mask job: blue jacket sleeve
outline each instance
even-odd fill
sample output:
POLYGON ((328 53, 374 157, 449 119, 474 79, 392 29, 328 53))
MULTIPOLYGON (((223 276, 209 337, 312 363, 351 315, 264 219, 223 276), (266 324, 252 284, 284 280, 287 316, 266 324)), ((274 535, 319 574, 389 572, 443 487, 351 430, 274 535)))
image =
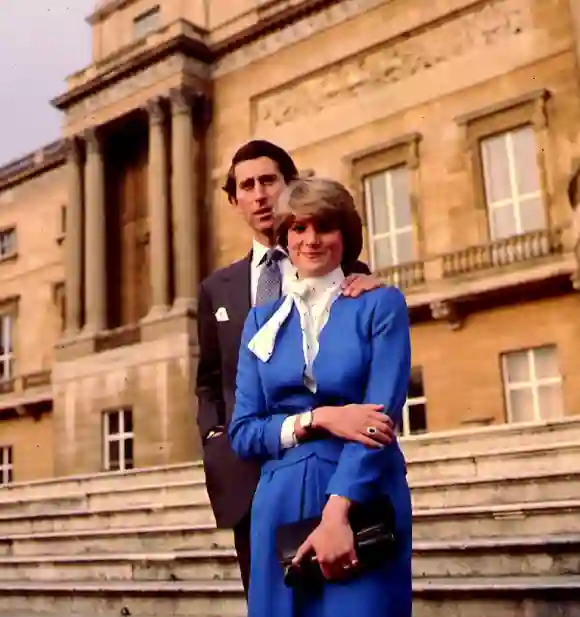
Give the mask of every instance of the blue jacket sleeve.
MULTIPOLYGON (((390 416, 397 427, 401 425, 402 411, 407 395, 410 372, 410 335, 408 311, 403 294, 395 288, 383 288, 374 308, 371 319, 370 334, 371 358, 364 399, 364 403, 384 405, 384 412, 390 416)), ((327 493, 343 496, 352 501, 363 503, 374 499, 380 490, 379 483, 383 474, 388 473, 394 462, 401 455, 397 441, 381 449, 370 448, 356 442, 349 442, 344 447, 334 474, 330 481, 327 493)))
POLYGON ((233 415, 228 430, 232 448, 241 458, 254 458, 263 459, 276 458, 281 450, 281 430, 285 415, 279 415, 269 416, 262 384, 258 369, 259 360, 248 348, 248 344, 258 330, 255 308, 248 315, 244 326, 239 354, 236 383, 235 405, 233 415))

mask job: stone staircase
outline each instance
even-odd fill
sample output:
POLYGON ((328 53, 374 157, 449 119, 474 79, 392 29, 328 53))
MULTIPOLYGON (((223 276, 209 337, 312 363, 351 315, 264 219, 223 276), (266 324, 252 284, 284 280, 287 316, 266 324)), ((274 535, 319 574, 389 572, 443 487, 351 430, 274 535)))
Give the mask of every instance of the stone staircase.
MULTIPOLYGON (((230 531, 217 530, 207 502, 201 465, 194 464, 13 485, 0 489, 0 617, 58 616, 243 617, 245 613, 230 531)), ((404 443, 414 503, 414 559, 415 617, 483 617, 493 612, 495 617, 580 617, 580 417, 543 425, 490 428, 406 439, 404 443)))

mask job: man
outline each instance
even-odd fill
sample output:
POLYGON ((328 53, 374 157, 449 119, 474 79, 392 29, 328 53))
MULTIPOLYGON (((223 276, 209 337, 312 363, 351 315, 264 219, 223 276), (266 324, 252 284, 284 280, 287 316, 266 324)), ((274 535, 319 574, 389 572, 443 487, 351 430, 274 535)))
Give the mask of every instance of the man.
MULTIPOLYGON (((250 566, 250 512, 252 499, 259 479, 260 469, 259 464, 238 459, 230 447, 227 430, 234 406, 238 354, 244 322, 251 306, 278 297, 283 291, 283 279, 294 272, 285 254, 274 246, 274 224, 273 207, 285 186, 299 175, 291 156, 281 148, 267 141, 257 140, 245 144, 234 155, 224 188, 230 202, 240 213, 253 232, 252 250, 247 256, 231 265, 214 273, 201 283, 198 295, 198 336, 200 353, 197 380, 198 424, 203 444, 207 488, 218 527, 233 528, 235 545, 246 595, 248 590, 250 566)), ((338 417, 325 429, 342 438, 361 441, 369 445, 370 437, 365 431, 371 422, 382 428, 372 436, 373 445, 390 442, 393 437, 392 426, 386 418, 375 411, 364 413, 360 410, 338 417)), ((371 276, 347 276, 343 294, 354 297, 381 284, 371 276)), ((357 261, 345 274, 350 275, 354 272, 370 274, 367 266, 357 261)))

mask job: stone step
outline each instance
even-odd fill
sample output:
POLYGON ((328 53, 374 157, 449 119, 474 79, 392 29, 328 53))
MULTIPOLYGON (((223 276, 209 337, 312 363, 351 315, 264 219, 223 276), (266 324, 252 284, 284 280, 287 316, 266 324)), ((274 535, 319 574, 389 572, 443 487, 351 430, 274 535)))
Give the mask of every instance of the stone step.
POLYGON ((580 495, 580 471, 571 473, 563 472, 547 473, 542 475, 530 474, 507 476, 500 478, 468 478, 451 481, 447 480, 430 480, 411 483, 412 500, 414 509, 439 508, 540 501, 563 500, 572 499, 580 495))
MULTIPOLYGON (((411 484, 414 508, 434 508, 500 503, 564 499, 568 499, 580 494, 580 473, 550 472, 543 475, 532 474, 487 478, 471 477, 451 480, 443 479, 416 481, 411 484)), ((85 496, 64 496, 39 499, 6 502, 0 505, 0 521, 13 517, 53 515, 54 513, 92 511, 113 509, 151 506, 155 508, 186 507, 192 505, 201 508, 209 503, 204 483, 198 481, 190 482, 183 481, 164 485, 147 485, 137 489, 90 493, 85 496)))
POLYGON ((0 581, 0 617, 11 617, 23 613, 29 616, 41 617, 54 616, 63 617, 82 616, 117 617, 121 615, 144 617, 190 617, 195 614, 204 617, 246 617, 246 609, 239 581, 142 581, 138 582, 124 581, 50 581, 46 582, 0 581))
POLYGON ((508 449, 527 446, 539 446, 562 442, 580 441, 580 415, 535 423, 507 424, 431 433, 401 438, 402 447, 407 458, 450 456, 467 452, 478 454, 487 451, 491 448, 498 449, 508 449))
MULTIPOLYGON (((443 471, 457 475, 466 472, 473 475, 476 471, 480 473, 491 465, 488 461, 499 454, 512 452, 516 459, 518 450, 524 459, 528 454, 532 459, 535 449, 546 451, 561 443, 566 451, 580 444, 580 415, 560 420, 534 424, 504 425, 402 438, 401 443, 409 462, 411 476, 422 466, 433 467, 433 460, 438 464, 430 477, 443 471), (476 465, 472 457, 481 455, 483 459, 476 465), (450 461, 447 465, 443 464, 445 460, 450 461)), ((0 505, 5 502, 64 497, 92 497, 94 501, 105 499, 104 495, 121 491, 127 498, 141 489, 146 490, 156 487, 182 483, 203 483, 205 475, 200 461, 134 470, 127 472, 110 472, 87 475, 82 475, 6 485, 0 488, 0 505)), ((417 472, 417 480, 426 479, 424 473, 417 472)))
MULTIPOLYGON (((22 582, 0 581, 0 617, 45 617, 57 615, 63 617, 98 615, 102 617, 117 617, 124 614, 142 617, 189 617, 196 614, 205 617, 245 617, 246 612, 240 584, 236 581, 201 582, 197 581, 153 581, 137 582, 115 581, 84 582, 80 581, 22 582)), ((517 617, 544 616, 579 617, 580 576, 571 575, 552 577, 443 577, 415 581, 413 617, 480 617, 493 611, 494 617, 517 617)))
MULTIPOLYGON (((580 472, 580 443, 562 443, 503 450, 494 449, 476 456, 463 454, 443 457, 419 458, 408 461, 408 475, 410 483, 415 489, 417 504, 424 504, 431 484, 435 487, 431 492, 433 503, 443 505, 445 496, 448 505, 464 503, 472 497, 466 489, 462 496, 452 485, 463 486, 467 489, 472 479, 479 478, 486 480, 478 484, 478 493, 473 495, 476 503, 487 500, 486 495, 503 495, 502 500, 511 499, 510 493, 496 482, 510 476, 518 477, 524 469, 527 476, 533 477, 545 474, 580 472)), ((202 469, 195 465, 168 468, 164 483, 146 483, 144 479, 159 480, 158 471, 151 474, 116 476, 113 487, 109 489, 100 476, 92 476, 92 485, 88 480, 74 489, 68 480, 63 481, 62 490, 58 493, 44 495, 37 490, 14 492, 0 490, 0 522, 10 516, 31 515, 51 515, 55 512, 88 510, 95 511, 117 508, 121 505, 129 507, 139 506, 164 507, 207 503, 207 498, 202 469)), ((527 482, 528 489, 523 488, 525 482, 513 482, 513 489, 530 495, 539 490, 532 481, 527 482)), ((49 483, 51 491, 57 484, 49 483)), ((539 479, 537 484, 547 485, 539 479)))
POLYGON ((166 466, 145 468, 121 472, 106 472, 95 474, 62 477, 28 482, 17 482, 0 487, 0 505, 6 502, 24 500, 45 499, 51 497, 57 498, 62 496, 73 497, 85 496, 89 494, 103 493, 119 491, 138 491, 141 487, 162 486, 172 483, 187 482, 204 482, 204 473, 202 463, 198 461, 166 466))
POLYGON ((489 536, 502 537, 518 535, 556 534, 573 533, 577 532, 580 518, 580 498, 571 500, 530 502, 457 507, 451 508, 438 508, 416 509, 413 514, 413 536, 416 541, 458 539, 470 537, 479 538, 489 536))
POLYGON ((212 525, 196 525, 187 524, 183 525, 103 529, 93 529, 76 531, 64 530, 52 532, 17 533, 0 536, 0 555, 6 556, 67 555, 73 553, 80 555, 111 552, 115 553, 128 552, 159 552, 175 550, 194 550, 218 548, 227 549, 233 547, 233 536, 231 531, 226 529, 217 529, 212 525))
MULTIPOLYGON (((103 552, 156 552, 217 547, 228 548, 232 546, 230 533, 226 530, 216 530, 212 523, 196 523, 195 508, 189 507, 151 509, 144 508, 127 511, 110 511, 87 515, 84 528, 79 522, 83 522, 83 517, 69 516, 65 513, 39 519, 37 524, 34 518, 0 521, 4 533, 0 538, 0 555, 25 555, 103 552)), ((580 516, 580 500, 555 501, 500 504, 446 508, 415 509, 413 534, 416 541, 509 536, 543 534, 563 534, 577 532, 580 516)))
POLYGON ((580 575, 580 533, 548 535, 470 538, 454 540, 418 541, 414 542, 413 573, 418 584, 425 578, 434 579, 440 577, 451 577, 457 579, 464 577, 535 576, 580 575))
POLYGON ((444 577, 414 581, 413 617, 486 617, 491 614, 495 617, 580 617, 580 575, 548 577, 466 577, 462 578, 444 577))
POLYGON ((510 449, 491 449, 487 452, 475 455, 466 453, 438 457, 409 459, 407 462, 408 476, 410 484, 430 480, 480 478, 502 478, 506 475, 516 475, 524 470, 528 474, 540 475, 546 473, 580 471, 580 441, 536 446, 528 446, 510 449))
MULTIPOLYGON (((112 553, 4 556, 0 558, 0 581, 78 581, 189 581, 239 580, 239 573, 233 548, 184 550, 180 549, 161 552, 112 553)), ((580 534, 547 536, 541 535, 532 537, 518 536, 502 538, 472 538, 453 541, 419 541, 414 544, 413 575, 420 582, 426 578, 442 577, 545 576, 580 574, 580 534)))
POLYGON ((25 533, 62 531, 66 530, 75 531, 98 529, 132 528, 151 525, 212 525, 216 522, 206 498, 196 503, 191 503, 174 505, 156 504, 150 504, 124 507, 120 505, 114 507, 90 510, 82 509, 54 509, 40 514, 34 513, 0 514, 0 529, 5 533, 25 533))

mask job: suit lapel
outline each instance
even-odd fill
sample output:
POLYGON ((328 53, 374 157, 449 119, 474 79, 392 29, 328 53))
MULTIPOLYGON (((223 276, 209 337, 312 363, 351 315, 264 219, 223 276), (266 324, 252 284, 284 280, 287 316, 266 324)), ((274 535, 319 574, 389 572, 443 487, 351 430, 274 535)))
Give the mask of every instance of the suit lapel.
POLYGON ((239 261, 229 272, 227 288, 228 300, 228 310, 231 320, 243 324, 250 310, 251 304, 251 251, 247 257, 239 261))

